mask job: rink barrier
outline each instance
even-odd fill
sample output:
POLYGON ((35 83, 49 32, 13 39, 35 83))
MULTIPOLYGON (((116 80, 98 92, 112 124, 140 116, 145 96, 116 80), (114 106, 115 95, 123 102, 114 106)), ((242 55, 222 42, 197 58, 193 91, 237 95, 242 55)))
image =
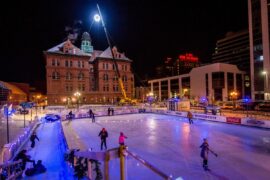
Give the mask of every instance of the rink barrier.
POLYGON ((10 143, 9 144, 5 144, 2 150, 1 155, 1 160, 0 158, 1 163, 5 163, 12 160, 17 154, 24 145, 29 139, 29 138, 32 133, 36 128, 39 123, 38 122, 38 118, 36 118, 33 122, 26 127, 24 133, 20 135, 14 140, 10 143))
MULTIPOLYGON (((154 113, 159 114, 174 115, 186 118, 187 116, 187 112, 185 111, 171 111, 163 109, 157 109, 149 107, 144 107, 122 106, 118 107, 116 106, 85 106, 88 108, 82 109, 72 109, 75 115, 75 119, 89 118, 89 114, 88 113, 90 107, 93 111, 96 117, 103 116, 108 116, 107 112, 107 108, 109 107, 113 107, 114 109, 114 115, 134 114, 135 113, 154 113)), ((193 116, 193 118, 198 119, 211 121, 227 123, 228 124, 235 124, 248 126, 255 127, 270 128, 270 121, 266 120, 260 120, 250 117, 246 117, 242 118, 238 117, 227 117, 225 116, 208 114, 192 112, 193 116)), ((61 119, 66 121, 66 116, 70 110, 65 110, 61 109, 61 113, 56 111, 54 112, 62 114, 61 115, 61 119)))
MULTIPOLYGON (((237 117, 228 117, 224 116, 207 114, 192 112, 193 116, 193 118, 202 120, 206 120, 210 121, 219 122, 230 124, 234 124, 247 126, 254 127, 266 128, 270 128, 270 121, 268 120, 259 120, 255 118, 251 117, 241 117, 243 118, 237 117)), ((174 115, 179 116, 185 118, 187 117, 187 112, 183 111, 172 111, 155 109, 151 108, 147 108, 145 112, 152 113, 163 114, 170 115, 174 115)))

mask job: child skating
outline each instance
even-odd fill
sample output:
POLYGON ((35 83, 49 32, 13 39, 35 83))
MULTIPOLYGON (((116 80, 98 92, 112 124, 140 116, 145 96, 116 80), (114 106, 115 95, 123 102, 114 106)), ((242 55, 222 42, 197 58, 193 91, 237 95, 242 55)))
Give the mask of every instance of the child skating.
POLYGON ((217 158, 217 154, 209 148, 209 145, 206 138, 204 138, 203 141, 202 145, 200 146, 201 150, 200 156, 202 157, 203 161, 203 166, 204 170, 209 171, 210 169, 208 167, 208 155, 209 151, 215 155, 217 158))

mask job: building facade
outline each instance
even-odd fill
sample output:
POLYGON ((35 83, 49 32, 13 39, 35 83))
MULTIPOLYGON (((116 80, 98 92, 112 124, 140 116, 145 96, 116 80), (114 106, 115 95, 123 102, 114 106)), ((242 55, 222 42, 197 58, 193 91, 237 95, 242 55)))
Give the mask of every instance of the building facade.
POLYGON ((270 0, 248 0, 248 10, 249 28, 250 50, 250 64, 251 72, 250 70, 251 78, 251 91, 252 99, 257 100, 270 100, 270 89, 269 85, 270 65, 270 56, 269 52, 270 48, 269 43, 269 27, 270 23, 269 16, 270 11, 269 6, 270 0))
POLYGON ((159 101, 167 100, 168 98, 177 97, 185 97, 193 99, 207 98, 211 104, 213 101, 227 101, 232 99, 230 94, 233 92, 237 92, 237 97, 233 98, 242 99, 244 92, 244 87, 243 80, 245 72, 240 70, 234 65, 222 63, 217 63, 209 65, 193 68, 190 73, 177 76, 155 79, 148 81, 151 88, 151 92, 157 97, 159 101))
POLYGON ((0 81, 0 102, 2 105, 5 104, 12 104, 16 106, 16 105, 20 105, 20 103, 25 102, 28 100, 28 96, 27 92, 24 91, 28 89, 21 87, 29 87, 29 85, 24 83, 17 83, 0 81))
POLYGON ((250 58, 249 37, 249 31, 247 30, 241 30, 243 31, 233 32, 228 32, 225 37, 217 41, 215 51, 212 56, 212 62, 215 63, 225 63, 237 65, 237 67, 241 70, 246 72, 246 74, 244 78, 244 94, 246 98, 251 97, 251 92, 250 71, 250 58))
MULTIPOLYGON (((116 103, 122 96, 122 92, 119 85, 112 54, 110 48, 108 48, 104 51, 100 51, 94 50, 91 44, 90 34, 84 33, 82 37, 81 49, 74 45, 68 40, 44 52, 46 61, 47 98, 48 102, 48 105, 54 105, 58 104, 65 105, 79 104, 100 103, 116 103), (78 92, 76 97, 74 94, 78 92)), ((133 74, 131 71, 131 66, 132 60, 128 59, 123 53, 119 53, 115 47, 114 47, 112 51, 114 55, 117 66, 124 85, 127 96, 132 98, 134 85, 134 79, 133 74)))
POLYGON ((249 34, 248 30, 242 30, 244 31, 234 32, 228 32, 225 37, 217 41, 215 51, 212 56, 212 62, 215 63, 225 63, 237 65, 237 66, 240 70, 244 71, 249 74, 250 70, 250 60, 249 39, 249 34))

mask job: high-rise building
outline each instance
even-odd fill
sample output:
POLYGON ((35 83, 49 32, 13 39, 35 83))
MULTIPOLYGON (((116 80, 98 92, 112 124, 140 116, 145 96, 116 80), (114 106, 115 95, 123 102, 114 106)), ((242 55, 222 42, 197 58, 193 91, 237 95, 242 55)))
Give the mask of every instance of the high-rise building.
POLYGON ((249 74, 250 70, 250 66, 249 43, 249 34, 248 30, 242 30, 244 31, 234 32, 228 32, 225 37, 217 41, 215 51, 212 56, 212 62, 215 63, 219 62, 221 63, 225 63, 237 65, 237 66, 240 70, 244 71, 249 74))
POLYGON ((112 50, 108 48, 104 51, 93 50, 93 46, 91 44, 91 39, 89 33, 83 33, 81 45, 81 49, 72 44, 70 39, 44 52, 46 60, 46 69, 47 91, 48 105, 57 104, 69 105, 78 103, 82 104, 95 103, 110 103, 117 102, 122 96, 122 91, 120 87, 112 54, 114 54, 115 60, 122 80, 127 97, 132 97, 134 86, 134 76, 131 70, 131 66, 132 60, 126 57, 124 53, 119 53, 115 46, 112 50), (75 96, 75 92, 80 92, 75 96))
POLYGON ((251 79, 251 91, 252 99, 259 100, 270 100, 269 78, 270 74, 270 56, 269 52, 270 48, 269 43, 269 35, 270 15, 269 17, 270 11, 269 6, 270 0, 248 0, 248 11, 249 27, 250 49, 250 59, 251 69, 250 73, 251 79))
POLYGON ((215 51, 212 56, 212 62, 215 63, 226 63, 236 65, 241 70, 246 72, 244 79, 244 91, 243 98, 245 97, 246 98, 251 96, 250 72, 250 60, 249 39, 249 31, 247 30, 241 30, 243 31, 233 32, 228 32, 225 37, 217 41, 215 51))

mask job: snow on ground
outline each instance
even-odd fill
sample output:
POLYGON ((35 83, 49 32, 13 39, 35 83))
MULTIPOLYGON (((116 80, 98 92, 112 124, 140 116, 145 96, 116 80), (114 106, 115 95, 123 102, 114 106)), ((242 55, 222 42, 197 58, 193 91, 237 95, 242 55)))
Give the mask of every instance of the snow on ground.
MULTIPOLYGON (((104 127, 108 130, 109 136, 107 143, 108 149, 118 147, 118 138, 121 131, 129 138, 125 140, 129 150, 137 154, 149 162, 153 165, 174 178, 181 177, 185 179, 269 179, 270 165, 270 130, 214 122, 197 120, 191 125, 188 124, 187 119, 168 115, 146 114, 133 114, 127 115, 96 117, 96 123, 92 123, 90 119, 77 119, 70 122, 63 122, 63 126, 70 148, 79 148, 83 151, 93 147, 94 151, 100 151, 100 140, 98 136, 99 131, 104 127), (203 138, 207 138, 211 149, 218 153, 218 157, 209 154, 209 168, 212 170, 205 172, 202 167, 202 160, 200 157, 200 148, 203 138)), ((133 159, 129 157, 127 165, 128 179, 156 179, 152 172, 133 159)), ((110 163, 111 178, 119 177, 119 162, 115 160, 110 163)))

